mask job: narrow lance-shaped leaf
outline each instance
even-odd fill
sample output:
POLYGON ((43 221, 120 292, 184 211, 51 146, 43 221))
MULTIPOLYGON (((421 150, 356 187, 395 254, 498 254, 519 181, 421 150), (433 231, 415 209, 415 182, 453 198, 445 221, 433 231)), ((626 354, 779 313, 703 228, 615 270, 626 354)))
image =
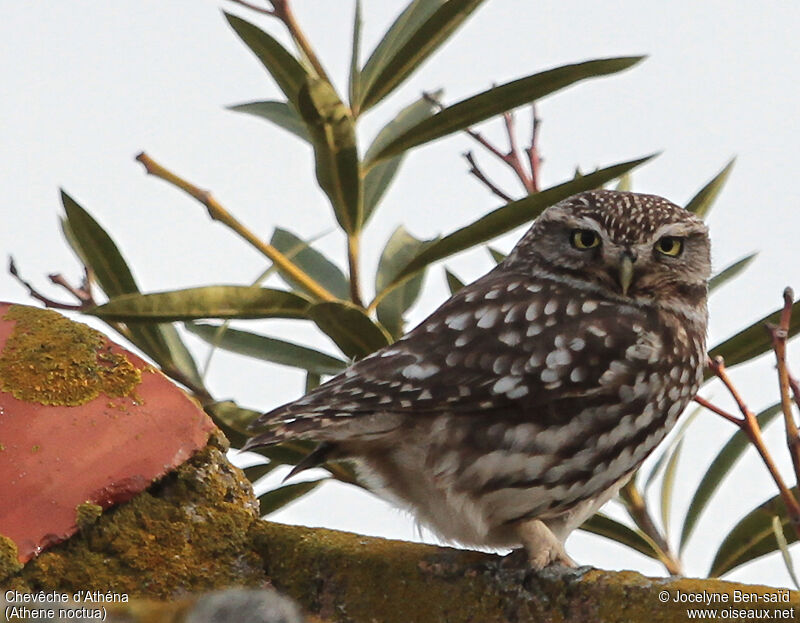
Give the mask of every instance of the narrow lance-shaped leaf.
POLYGON ((363 221, 362 186, 353 117, 348 109, 341 101, 332 86, 326 81, 310 77, 301 88, 298 98, 298 109, 308 128, 314 146, 317 180, 332 204, 336 218, 343 230, 349 234, 358 233, 363 221))
POLYGON ((579 529, 608 538, 654 559, 659 560, 660 556, 657 548, 648 537, 639 531, 631 528, 601 513, 596 513, 581 525, 579 529))
POLYGON ((464 287, 464 282, 460 279, 453 273, 449 269, 445 268, 445 274, 448 287, 451 295, 453 295, 464 287))
POLYGON ((670 441, 666 448, 664 448, 649 473, 642 489, 646 493, 654 483, 661 472, 665 467, 669 457, 671 456, 679 442, 684 438, 689 427, 696 418, 702 411, 702 407, 697 406, 691 413, 682 417, 682 421, 680 427, 670 441))
POLYGON ((506 254, 501 252, 498 250, 490 246, 487 246, 487 250, 495 263, 498 264, 506 258, 506 254))
MULTIPOLYGON (((700 517, 714 494, 722 483, 727 475, 747 448, 751 446, 746 434, 741 430, 737 430, 731 436, 706 470, 691 499, 684 521, 680 538, 679 551, 683 551, 688 543, 700 517)), ((758 424, 762 430, 781 412, 780 404, 778 403, 767 408, 757 415, 758 424)))
POLYGON ((450 0, 440 6, 422 23, 399 45, 390 57, 384 58, 380 72, 369 74, 369 82, 365 82, 359 108, 363 112, 378 103, 401 84, 437 49, 453 34, 484 0, 450 0))
POLYGON ((287 102, 277 101, 255 101, 227 107, 228 109, 237 112, 245 113, 265 119, 286 130, 298 137, 310 143, 311 141, 306 125, 296 112, 287 102))
MULTIPOLYGON (((409 36, 419 28, 446 0, 413 0, 395 20, 371 54, 361 72, 361 94, 372 83, 377 75, 383 71, 388 61, 407 40, 409 36)), ((358 115, 360 99, 351 102, 358 115)))
POLYGON ((491 212, 472 223, 438 240, 420 251, 398 274, 391 284, 381 292, 380 296, 432 263, 473 247, 509 231, 534 219, 546 208, 574 194, 599 187, 649 160, 652 156, 611 166, 542 191, 506 205, 491 212))
POLYGON ((322 483, 326 478, 314 480, 281 486, 275 489, 266 492, 258 497, 260 505, 260 512, 262 517, 270 514, 284 507, 310 492, 322 483))
MULTIPOLYGON (((108 234, 88 212, 66 193, 62 189, 61 198, 67 217, 61 222, 65 237, 81 260, 91 269, 100 286, 108 297, 139 293, 138 286, 128 265, 116 244, 108 234)), ((129 336, 132 342, 161 366, 165 373, 180 377, 181 381, 190 383, 197 388, 203 387, 203 382, 193 358, 175 329, 169 325, 141 325, 133 324, 128 326, 129 336)))
POLYGON ((796 575, 792 559, 788 549, 788 542, 783 531, 780 517, 774 516, 772 523, 772 528, 786 568, 789 575, 796 589, 800 589, 800 584, 796 575))
MULTIPOLYGON (((314 276, 314 280, 338 298, 345 299, 349 298, 349 282, 341 270, 321 253, 310 246, 308 241, 303 240, 290 231, 280 228, 276 228, 269 243, 289 258, 306 274, 314 276)), ((289 274, 276 267, 279 275, 287 284, 296 288, 303 289, 300 283, 292 279, 289 274)))
MULTIPOLYGON (((404 227, 399 226, 390 237, 380 258, 376 278, 376 291, 380 291, 393 280, 398 270, 404 266, 421 248, 430 243, 416 238, 407 232, 404 227)), ((402 335, 404 330, 404 313, 418 300, 425 272, 421 271, 413 278, 394 290, 380 302, 376 309, 378 319, 391 335, 396 339, 402 335)))
MULTIPOLYGON (((724 358, 726 367, 732 367, 750 360, 772 349, 772 342, 771 337, 765 328, 765 324, 778 324, 781 310, 777 310, 754 323, 716 346, 709 352, 709 356, 713 358, 719 356, 724 358)), ((792 305, 792 316, 789 331, 789 337, 795 336, 800 329, 800 300, 792 305)), ((711 374, 708 370, 705 378, 710 378, 711 374)))
POLYGON ((226 18, 236 33, 251 50, 269 72, 290 102, 297 108, 297 98, 301 88, 308 78, 308 73, 296 58, 271 36, 254 25, 232 14, 225 13, 226 18))
POLYGON ((670 533, 672 501, 676 474, 682 447, 684 439, 680 439, 670 454, 664 472, 664 476, 661 487, 660 504, 662 523, 665 532, 665 536, 668 538, 670 533))
POLYGON ((116 297, 104 305, 93 308, 86 312, 102 319, 129 322, 161 322, 194 320, 208 318, 305 318, 311 304, 308 300, 296 294, 280 290, 247 286, 207 286, 149 294, 133 294, 116 297))
POLYGON ((350 67, 349 78, 349 97, 351 110, 355 107, 360 98, 361 86, 360 52, 362 20, 362 9, 361 0, 356 0, 354 17, 350 67))
POLYGON ((631 191, 632 187, 632 177, 630 174, 626 174, 620 177, 615 187, 615 190, 620 191, 631 191))
POLYGON ((702 218, 706 217, 713 204, 726 182, 735 163, 735 157, 709 182, 687 203, 686 208, 687 210, 696 214, 702 218))
POLYGON ((222 326, 198 323, 186 323, 186 329, 212 345, 235 353, 262 360, 303 369, 316 374, 334 375, 342 371, 347 365, 346 361, 298 344, 245 331, 228 328, 221 333, 222 326))
MULTIPOLYGON (((443 90, 437 90, 428 95, 424 95, 418 100, 400 111, 395 118, 382 128, 366 151, 364 158, 366 160, 401 133, 418 122, 431 116, 437 107, 435 103, 443 94, 443 90)), ((402 154, 384 161, 369 169, 364 178, 364 222, 367 222, 394 179, 404 158, 402 154)))
POLYGON ((644 57, 622 57, 594 60, 560 67, 523 78, 498 86, 450 106, 409 129, 379 151, 365 166, 369 167, 381 160, 398 154, 417 146, 437 139, 517 107, 542 98, 547 95, 585 79, 616 73, 632 66, 644 57))
MULTIPOLYGON (((708 573, 708 577, 718 577, 727 573, 739 566, 759 557, 775 552, 779 548, 772 525, 773 517, 778 516, 788 543, 797 541, 797 534, 788 515, 785 505, 780 495, 776 495, 761 504, 750 512, 737 523, 725 537, 718 550, 708 573)), ((799 490, 795 487, 790 491, 796 498, 799 490)))
POLYGON ((726 282, 734 278, 747 268, 757 255, 757 253, 752 253, 735 262, 711 277, 708 284, 709 292, 713 292, 715 290, 726 282))
POLYGON ((347 303, 331 302, 324 302, 313 305, 308 311, 308 315, 319 327, 323 332, 331 338, 347 357, 354 359, 359 359, 385 346, 391 342, 391 336, 380 326, 372 320, 359 308, 347 303))

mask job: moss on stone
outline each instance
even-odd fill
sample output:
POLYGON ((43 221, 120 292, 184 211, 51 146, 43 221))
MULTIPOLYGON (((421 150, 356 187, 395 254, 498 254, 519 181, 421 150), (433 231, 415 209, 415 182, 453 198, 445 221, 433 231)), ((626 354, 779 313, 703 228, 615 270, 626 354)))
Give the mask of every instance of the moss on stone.
POLYGON ((155 598, 172 598, 192 592, 232 586, 261 586, 265 581, 261 560, 252 550, 249 541, 249 530, 258 520, 257 504, 250 484, 241 471, 229 464, 224 455, 228 443, 219 436, 212 436, 209 445, 176 470, 126 504, 107 511, 79 534, 43 553, 2 584, 8 588, 27 591, 50 590, 70 591, 92 589, 155 598))
POLYGON ((18 558, 18 550, 15 544, 10 538, 0 535, 0 582, 2 582, 7 578, 16 573, 23 567, 18 558))
POLYGON ((101 333, 83 324, 77 323, 53 311, 14 304, 2 318, 16 322, 0 356, 0 390, 10 393, 20 400, 48 405, 76 406, 94 399, 101 392, 111 396, 128 396, 141 381, 141 372, 122 354, 114 352, 101 333))
POLYGON ((101 506, 89 502, 85 502, 76 506, 76 524, 80 531, 84 531, 97 522, 102 514, 103 510, 101 506))

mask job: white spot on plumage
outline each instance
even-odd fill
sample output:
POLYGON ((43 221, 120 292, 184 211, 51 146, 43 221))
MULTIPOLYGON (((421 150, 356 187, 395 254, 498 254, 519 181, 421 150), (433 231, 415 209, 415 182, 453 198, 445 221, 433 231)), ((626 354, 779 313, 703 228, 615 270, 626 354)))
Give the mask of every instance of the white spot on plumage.
POLYGON ((543 329, 541 325, 536 323, 532 323, 527 327, 526 334, 527 337, 532 337, 541 333, 543 329))
POLYGON ((458 336, 453 344, 457 347, 462 347, 469 343, 471 339, 471 336, 465 333, 458 336))
POLYGON ((534 283, 536 284, 529 284, 525 287, 529 292, 536 293, 540 292, 542 290, 542 286, 539 284, 534 283))
POLYGON ((529 388, 523 385, 516 386, 516 388, 506 392, 506 396, 510 399, 515 399, 523 397, 529 393, 529 388))
POLYGON ((432 396, 431 392, 427 389, 426 389, 421 392, 420 393, 418 397, 419 400, 428 400, 432 398, 432 396))
POLYGON ((467 327, 472 315, 470 312, 464 312, 450 316, 445 320, 445 324, 450 328, 456 330, 462 330, 467 327))
POLYGON ((518 377, 504 376, 494 383, 492 387, 492 392, 496 394, 504 394, 516 388, 522 379, 518 377))
POLYGON ((570 353, 566 350, 558 349, 550 352, 547 356, 544 363, 550 368, 568 365, 571 361, 572 358, 570 353))
POLYGON ((402 374, 405 378, 412 379, 425 379, 430 377, 437 373, 440 369, 437 365, 430 363, 426 363, 417 363, 407 366, 403 369, 402 374))
POLYGON ((551 368, 545 368, 540 375, 542 382, 547 383, 551 383, 559 380, 559 373, 555 370, 551 368))
POLYGON ((529 304, 527 309, 525 313, 525 317, 527 321, 532 321, 538 317, 540 313, 540 305, 538 301, 533 301, 535 302, 529 304))
POLYGON ((607 332, 600 327, 593 325, 589 325, 586 331, 597 337, 602 338, 606 336, 607 332))
POLYGON ((575 383, 579 383, 585 380, 587 373, 586 368, 579 366, 575 368, 570 372, 570 380, 575 383))
POLYGON ((480 316, 478 321, 477 326, 481 328, 492 328, 499 318, 499 310, 493 307, 491 308, 482 308, 484 313, 480 316))
POLYGON ((570 349, 576 352, 583 350, 586 344, 585 340, 581 338, 577 337, 571 340, 569 344, 570 349))
POLYGON ((568 303, 565 309, 566 314, 573 317, 578 315, 579 311, 579 307, 576 301, 572 300, 568 302, 568 303))
POLYGON ((552 315, 557 311, 558 307, 558 302, 556 299, 552 299, 544 306, 544 311, 545 315, 552 315))
POLYGON ((500 334, 497 338, 502 342, 513 347, 518 345, 521 341, 521 336, 517 331, 511 330, 507 330, 500 334))
POLYGON ((590 313, 596 310, 598 306, 596 302, 592 301, 585 301, 580 308, 583 313, 590 313))

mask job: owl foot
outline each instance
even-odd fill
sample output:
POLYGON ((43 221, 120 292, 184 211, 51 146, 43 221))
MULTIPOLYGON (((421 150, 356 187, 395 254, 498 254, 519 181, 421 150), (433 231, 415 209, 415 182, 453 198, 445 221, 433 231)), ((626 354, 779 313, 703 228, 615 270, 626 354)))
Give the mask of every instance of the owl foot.
POLYGON ((577 567, 576 563, 568 556, 561 542, 541 520, 529 520, 519 525, 518 534, 524 546, 528 563, 531 569, 537 571, 554 564, 558 564, 571 568, 577 567))

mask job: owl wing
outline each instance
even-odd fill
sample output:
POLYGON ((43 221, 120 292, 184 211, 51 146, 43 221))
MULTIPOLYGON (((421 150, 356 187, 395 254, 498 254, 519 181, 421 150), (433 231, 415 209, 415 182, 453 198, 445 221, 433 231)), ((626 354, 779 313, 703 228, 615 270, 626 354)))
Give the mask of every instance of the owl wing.
POLYGON ((252 439, 249 447, 279 442, 292 436, 322 440, 346 438, 348 429, 364 435, 398 427, 407 418, 443 414, 533 419, 542 424, 563 423, 584 408, 620 402, 623 398, 633 400, 647 382, 636 360, 658 361, 664 346, 656 331, 647 330, 659 321, 641 309, 595 298, 590 292, 581 298, 574 287, 525 275, 493 272, 461 290, 403 338, 359 361, 299 399, 262 415, 253 426, 272 428, 252 439))

